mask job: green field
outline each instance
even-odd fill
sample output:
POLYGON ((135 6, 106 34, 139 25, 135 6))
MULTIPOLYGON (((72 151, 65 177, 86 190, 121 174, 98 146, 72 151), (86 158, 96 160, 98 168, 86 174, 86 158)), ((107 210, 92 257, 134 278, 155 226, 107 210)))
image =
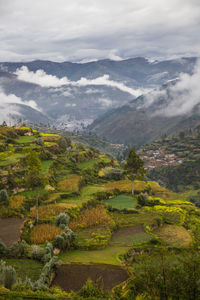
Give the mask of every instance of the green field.
POLYGON ((19 194, 25 196, 29 197, 33 197, 37 195, 45 193, 47 191, 45 189, 41 189, 39 190, 31 190, 22 192, 19 194))
POLYGON ((82 170, 89 168, 90 168, 96 163, 102 160, 98 158, 94 159, 92 159, 86 162, 85 162, 78 164, 78 168, 82 170))
POLYGON ((144 231, 143 226, 138 226, 134 227, 130 227, 121 229, 116 232, 114 232, 111 238, 110 244, 114 245, 118 245, 129 246, 135 245, 139 243, 150 241, 152 238, 152 236, 148 234, 144 231))
POLYGON ((103 186, 99 185, 95 184, 97 185, 91 185, 83 187, 81 191, 81 194, 77 196, 70 197, 66 199, 62 199, 58 202, 65 203, 75 205, 79 205, 91 199, 92 194, 97 193, 99 191, 103 191, 106 189, 103 186))
POLYGON ((115 222, 120 228, 133 226, 144 225, 149 225, 153 224, 155 219, 158 215, 156 215, 155 213, 147 212, 143 212, 140 212, 132 214, 123 214, 119 212, 110 213, 110 215, 114 220, 115 222))
POLYGON ((96 163, 101 162, 101 161, 105 163, 109 163, 110 161, 111 160, 107 157, 103 155, 99 155, 101 156, 98 158, 92 159, 86 162, 85 162, 78 164, 78 168, 82 170, 89 168, 90 168, 96 163))
POLYGON ((119 195, 115 197, 114 198, 103 201, 107 204, 110 205, 115 208, 120 209, 131 209, 136 208, 136 199, 130 196, 126 195, 119 195))
POLYGON ((54 160, 45 160, 47 161, 42 161, 42 174, 47 174, 50 166, 53 161, 54 160))
POLYGON ((18 138, 17 141, 19 143, 23 143, 21 144, 26 143, 30 143, 35 140, 35 136, 22 136, 18 138))
POLYGON ((34 260, 26 259, 5 259, 6 263, 14 267, 17 273, 18 277, 24 280, 25 280, 27 276, 29 278, 32 280, 36 280, 39 278, 43 265, 40 263, 34 260))
POLYGON ((59 260, 60 259, 64 262, 71 262, 92 263, 101 263, 117 265, 121 265, 121 263, 119 257, 120 254, 123 254, 128 251, 129 247, 123 246, 109 246, 104 249, 100 250, 88 250, 90 251, 83 250, 79 250, 69 251, 60 255, 59 256, 59 260))

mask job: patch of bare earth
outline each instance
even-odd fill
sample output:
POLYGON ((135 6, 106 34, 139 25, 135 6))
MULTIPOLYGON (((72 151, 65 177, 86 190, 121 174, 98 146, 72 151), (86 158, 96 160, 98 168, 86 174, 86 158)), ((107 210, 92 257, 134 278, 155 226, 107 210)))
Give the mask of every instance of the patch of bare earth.
POLYGON ((18 240, 20 236, 20 228, 23 223, 24 220, 19 218, 6 218, 4 219, 0 219, 0 241, 1 241, 8 247, 12 245, 12 243, 18 241, 18 240))
MULTIPOLYGON (((104 288, 107 290, 111 290, 115 286, 126 280, 128 276, 127 272, 123 268, 111 265, 91 264, 86 265, 82 264, 78 264, 72 263, 74 264, 67 264, 63 265, 58 269, 57 274, 52 284, 59 286, 68 292, 71 290, 76 291, 80 289, 86 282, 88 278, 92 279, 94 281, 98 280, 100 277, 103 282, 104 288)), ((88 254, 89 256, 89 251, 88 254)))

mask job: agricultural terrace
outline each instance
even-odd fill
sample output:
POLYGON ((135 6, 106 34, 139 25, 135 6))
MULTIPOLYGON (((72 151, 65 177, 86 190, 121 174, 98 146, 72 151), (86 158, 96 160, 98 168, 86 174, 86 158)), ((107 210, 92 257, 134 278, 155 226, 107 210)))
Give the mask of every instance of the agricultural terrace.
POLYGON ((73 285, 77 272, 83 275, 83 284, 90 275, 95 280, 98 272, 103 275, 105 285, 108 282, 108 290, 128 277, 119 275, 119 280, 114 277, 113 265, 132 269, 135 263, 134 259, 143 257, 141 253, 151 253, 152 257, 160 251, 190 251, 194 244, 200 246, 199 222, 200 209, 190 201, 191 197, 197 197, 200 190, 190 190, 180 193, 172 192, 153 181, 139 180, 134 180, 134 195, 131 194, 131 183, 125 175, 122 168, 110 157, 100 153, 93 148, 86 149, 81 145, 75 144, 67 137, 63 137, 55 133, 42 133, 27 127, 0 127, 0 241, 0 257, 5 258, 8 265, 15 267, 18 278, 24 279, 25 275, 47 287, 50 283, 50 279, 56 267, 53 256, 55 255, 64 262, 64 267, 59 267, 54 283, 62 287, 67 291, 81 288, 73 285), (109 266, 99 270, 96 264, 104 264, 109 266), (65 286, 64 280, 69 281, 65 286), (107 280, 113 278, 111 283, 107 280), (63 273, 66 277, 62 280, 63 273), (87 264, 95 264, 91 267, 87 264))

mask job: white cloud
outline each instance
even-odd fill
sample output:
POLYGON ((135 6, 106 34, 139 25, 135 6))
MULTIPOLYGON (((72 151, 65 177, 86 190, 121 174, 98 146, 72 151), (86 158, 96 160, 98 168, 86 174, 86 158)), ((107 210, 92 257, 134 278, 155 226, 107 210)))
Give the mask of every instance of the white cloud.
MULTIPOLYGON (((82 77, 80 80, 76 81, 71 81, 66 77, 59 78, 53 75, 49 75, 45 73, 45 71, 40 69, 35 72, 29 70, 26 66, 22 66, 21 68, 17 69, 15 73, 17 76, 19 80, 21 80, 37 84, 43 87, 58 87, 70 85, 71 86, 86 86, 93 85, 97 86, 104 85, 111 87, 116 88, 122 91, 130 94, 135 97, 137 97, 142 94, 150 90, 142 89, 134 89, 127 86, 124 83, 111 80, 107 74, 101 76, 94 79, 89 79, 82 77)), ((64 90, 63 94, 69 97, 69 90, 66 90, 66 95, 64 90)))
POLYGON ((176 84, 170 86, 165 90, 157 90, 146 95, 145 101, 145 105, 149 107, 152 103, 156 103, 162 98, 167 100, 166 104, 160 109, 155 112, 155 115, 164 115, 169 117, 181 115, 190 113, 194 109, 196 105, 200 104, 200 60, 196 66, 194 70, 192 75, 184 73, 182 73, 176 83, 176 84))
POLYGON ((20 115, 18 108, 15 104, 21 104, 29 106, 37 110, 39 110, 36 103, 32 100, 26 101, 22 101, 22 99, 13 94, 5 94, 5 93, 1 87, 0 89, 0 122, 5 121, 3 120, 7 121, 9 120, 11 115, 20 115))
POLYGON ((37 84, 43 87, 57 87, 69 84, 69 81, 66 76, 60 79, 55 76, 46 74, 43 70, 40 69, 35 72, 29 71, 27 67, 25 66, 20 67, 22 68, 17 69, 15 74, 17 75, 19 80, 21 80, 37 84))
POLYGON ((9 95, 5 94, 5 93, 1 87, 0 90, 0 105, 1 107, 6 104, 21 104, 29 106, 37 110, 39 110, 35 101, 31 100, 27 101, 23 101, 21 98, 16 96, 17 95, 11 94, 7 94, 9 95))

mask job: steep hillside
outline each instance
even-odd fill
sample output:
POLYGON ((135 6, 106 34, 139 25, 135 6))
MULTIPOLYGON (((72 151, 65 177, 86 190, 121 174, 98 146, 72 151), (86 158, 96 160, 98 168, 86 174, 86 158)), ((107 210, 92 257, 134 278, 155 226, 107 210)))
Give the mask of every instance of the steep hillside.
POLYGON ((196 127, 200 122, 200 115, 199 100, 189 109, 179 113, 180 108, 190 101, 192 104, 193 100, 192 95, 190 100, 185 99, 185 104, 183 94, 183 102, 181 99, 181 91, 175 95, 170 95, 178 81, 168 83, 161 88, 153 91, 145 96, 141 96, 127 104, 121 107, 107 113, 93 122, 87 129, 102 137, 106 138, 113 142, 118 143, 132 144, 138 147, 159 138, 164 135, 176 135, 181 130, 185 130, 196 127), (177 99, 181 102, 177 103, 177 99))
POLYGON ((197 132, 191 132, 190 130, 190 135, 185 135, 184 137, 184 132, 180 132, 180 134, 178 137, 170 138, 163 138, 141 148, 138 152, 145 161, 145 165, 149 172, 148 176, 152 179, 158 181, 163 184, 168 188, 172 189, 176 191, 181 191, 187 189, 193 188, 198 189, 200 180, 200 138, 199 134, 194 134, 197 132))
MULTIPOLYGON (((91 296, 95 299, 115 299, 125 292, 119 284, 126 280, 126 294, 133 291, 129 286, 135 279, 132 274, 136 269, 141 271, 146 258, 156 261, 154 272, 159 279, 164 262, 171 269, 175 261, 179 267, 175 269, 177 276, 183 280, 188 280, 188 272, 185 276, 180 268, 184 268, 185 258, 192 251, 191 259, 187 264, 187 271, 192 269, 194 259, 196 269, 199 258, 197 250, 200 244, 199 223, 200 210, 189 200, 189 196, 198 196, 199 190, 189 190, 184 193, 174 193, 153 181, 134 180, 134 196, 131 192, 131 182, 127 178, 119 164, 109 156, 100 153, 93 148, 89 149, 73 142, 67 137, 63 137, 56 133, 50 133, 34 130, 29 127, 19 127, 0 126, 0 259, 0 270, 3 275, 9 273, 9 282, 4 275, 1 280, 0 297, 13 299, 19 297, 26 299, 30 298, 51 299, 85 299, 91 296), (96 280, 101 276, 102 286, 96 280)), ((190 148, 199 146, 192 137, 190 148)), ((180 150, 183 145, 179 143, 180 150)))

